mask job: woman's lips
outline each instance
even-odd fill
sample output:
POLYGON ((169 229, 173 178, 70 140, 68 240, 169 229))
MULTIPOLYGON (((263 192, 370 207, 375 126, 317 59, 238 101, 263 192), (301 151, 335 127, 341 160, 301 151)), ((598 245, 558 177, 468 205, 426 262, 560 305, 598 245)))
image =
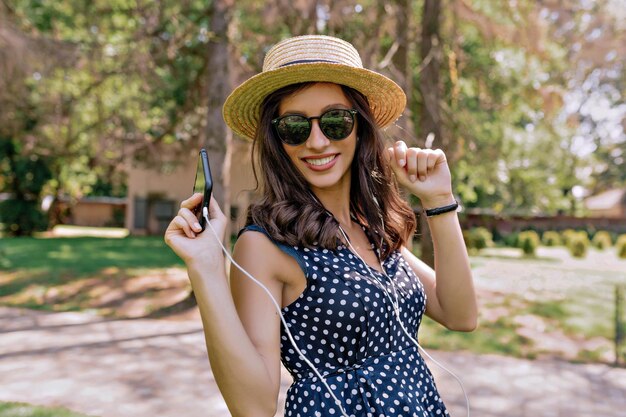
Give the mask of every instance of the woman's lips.
POLYGON ((333 154, 329 155, 322 155, 313 157, 309 157, 301 158, 305 165, 312 170, 317 171, 324 171, 332 168, 336 162, 339 154, 333 154))

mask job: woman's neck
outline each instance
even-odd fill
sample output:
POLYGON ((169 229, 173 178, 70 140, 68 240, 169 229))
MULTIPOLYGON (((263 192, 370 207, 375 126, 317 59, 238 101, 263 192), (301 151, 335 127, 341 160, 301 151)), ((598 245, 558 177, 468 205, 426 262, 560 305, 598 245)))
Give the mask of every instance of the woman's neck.
POLYGON ((335 189, 314 189, 313 191, 315 195, 322 204, 326 210, 328 210, 341 225, 349 225, 351 221, 350 202, 350 190, 349 185, 348 186, 339 187, 335 189))

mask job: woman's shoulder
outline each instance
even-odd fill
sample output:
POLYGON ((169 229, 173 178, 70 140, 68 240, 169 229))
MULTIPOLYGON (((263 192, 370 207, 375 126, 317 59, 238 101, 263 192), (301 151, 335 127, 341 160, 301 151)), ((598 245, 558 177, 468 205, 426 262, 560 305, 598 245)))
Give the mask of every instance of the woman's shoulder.
POLYGON ((251 269, 258 272, 264 271, 275 277, 279 276, 279 270, 276 266, 276 261, 281 259, 283 253, 274 243, 265 230, 259 227, 252 227, 246 226, 240 230, 236 241, 233 248, 233 256, 236 262, 242 265, 246 269, 251 269))
POLYGON ((257 270, 264 270, 274 277, 284 282, 292 278, 295 272, 306 267, 294 247, 285 245, 275 241, 264 228, 256 225, 248 225, 240 230, 234 249, 234 253, 236 261, 240 259, 248 265, 257 270))
POLYGON ((251 224, 244 226, 238 233, 235 248, 244 249, 250 248, 252 249, 256 248, 261 251, 267 251, 276 250, 276 245, 268 232, 262 226, 251 224))

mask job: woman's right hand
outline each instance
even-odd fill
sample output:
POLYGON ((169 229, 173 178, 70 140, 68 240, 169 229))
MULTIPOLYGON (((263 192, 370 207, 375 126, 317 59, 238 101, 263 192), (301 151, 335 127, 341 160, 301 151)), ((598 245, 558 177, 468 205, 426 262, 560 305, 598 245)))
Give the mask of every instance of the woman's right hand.
MULTIPOLYGON (((202 233, 196 216, 192 210, 202 202, 202 193, 195 193, 188 199, 182 201, 177 216, 171 221, 166 230, 164 236, 165 243, 188 265, 192 263, 201 263, 204 267, 215 268, 224 268, 224 259, 221 246, 207 223, 202 233)), ((212 227, 215 231, 220 242, 224 239, 226 224, 226 218, 215 199, 211 197, 209 208, 209 218, 212 227)))

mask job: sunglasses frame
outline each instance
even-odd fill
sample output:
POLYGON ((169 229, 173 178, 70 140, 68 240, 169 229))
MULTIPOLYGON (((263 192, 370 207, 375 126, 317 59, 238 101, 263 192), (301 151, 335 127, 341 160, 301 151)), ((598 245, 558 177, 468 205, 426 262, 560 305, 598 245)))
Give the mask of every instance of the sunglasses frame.
POLYGON ((333 141, 338 141, 346 139, 350 135, 354 129, 355 117, 358 113, 357 109, 332 108, 325 111, 318 116, 314 116, 308 117, 303 115, 297 114, 287 114, 276 118, 271 120, 271 122, 277 135, 282 142, 288 145, 295 146, 299 146, 307 141, 312 129, 312 120, 317 119, 318 123, 324 115, 330 112, 339 110, 348 112, 352 118, 352 128, 349 133, 345 136, 338 139, 332 138, 327 135, 322 128, 320 123, 320 129, 326 138, 333 141), (298 116, 307 120, 309 127, 308 134, 305 139, 297 143, 292 143, 288 142, 281 136, 279 131, 277 127, 278 123, 283 119, 287 117, 298 116))

